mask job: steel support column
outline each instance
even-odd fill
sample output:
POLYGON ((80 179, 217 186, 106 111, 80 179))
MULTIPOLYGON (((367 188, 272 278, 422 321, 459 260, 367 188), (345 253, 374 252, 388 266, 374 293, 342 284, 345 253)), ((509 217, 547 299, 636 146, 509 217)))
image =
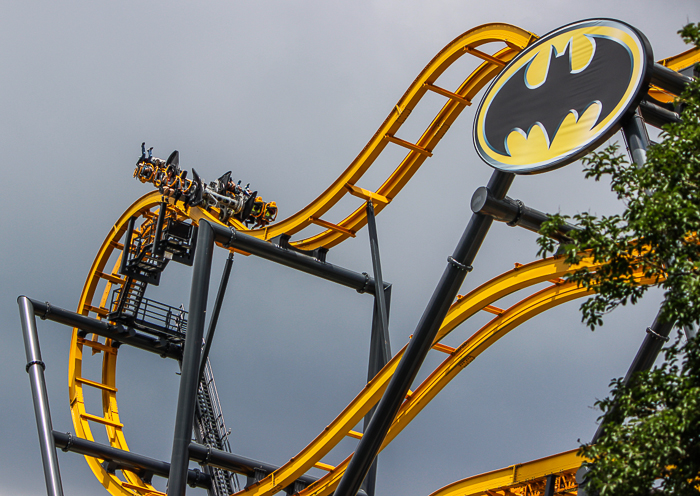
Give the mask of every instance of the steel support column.
MULTIPOLYGON (((391 286, 375 292, 375 301, 373 315, 368 370, 368 383, 386 365, 391 357, 390 337, 388 327, 388 318, 390 301, 391 286)), ((377 287, 384 287, 382 274, 374 207, 371 199, 366 206, 368 230, 374 277, 377 287)), ((362 484, 362 489, 370 496, 374 496, 376 483, 377 463, 375 458, 362 484)), ((363 431, 367 429, 375 410, 374 406, 364 418, 363 431)))
MULTIPOLYGON (((375 284, 379 289, 384 287, 380 257, 376 224, 374 209, 372 202, 368 200, 366 209, 367 211, 368 230, 375 284)), ((378 290, 375 293, 375 308, 377 309, 379 329, 381 333, 382 341, 383 365, 387 363, 391 357, 390 340, 388 325, 388 306, 386 300, 384 291, 378 290)))
MULTIPOLYGON (((491 217, 480 214, 473 214, 452 256, 448 257, 448 264, 421 318, 410 342, 361 440, 335 492, 335 496, 354 496, 360 487, 382 444, 392 422, 430 348, 440 326, 451 304, 454 300, 493 221, 491 217)), ((515 174, 495 170, 487 186, 497 199, 504 198, 515 174)))
POLYGON ((63 492, 54 438, 44 374, 45 365, 42 360, 36 325, 35 312, 30 300, 24 296, 19 296, 18 302, 27 362, 26 370, 29 375, 42 459, 48 496, 62 496, 63 492))
POLYGON ((191 440, 199 378, 197 375, 199 370, 203 334, 214 242, 214 234, 210 223, 201 220, 198 231, 197 248, 195 254, 189 305, 188 326, 182 363, 182 373, 180 383, 171 458, 171 467, 167 495, 172 496, 184 496, 186 491, 189 456, 188 450, 191 440))
POLYGON ((212 314, 210 318, 204 349, 202 353, 198 375, 199 380, 201 380, 203 376, 211 345, 218 321, 218 319, 228 283, 233 263, 233 253, 229 251, 229 255, 226 261, 216 298, 212 314))
MULTIPOLYGON (((659 311, 651 327, 647 328, 647 333, 623 381, 625 385, 629 384, 633 376, 638 372, 650 370, 674 326, 674 322, 665 322, 660 319, 661 311, 659 311)), ((638 111, 624 122, 622 128, 630 157, 639 168, 646 163, 646 152, 650 143, 644 122, 638 111)), ((610 418, 610 414, 617 409, 615 404, 612 409, 601 422, 590 443, 595 444, 603 434, 606 422, 606 418, 610 418)))

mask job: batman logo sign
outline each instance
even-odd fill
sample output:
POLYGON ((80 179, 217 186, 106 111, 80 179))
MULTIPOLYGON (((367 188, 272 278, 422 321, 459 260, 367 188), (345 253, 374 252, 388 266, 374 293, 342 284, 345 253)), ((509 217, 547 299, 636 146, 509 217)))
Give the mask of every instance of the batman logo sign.
POLYGON ((563 166, 577 159, 610 137, 619 128, 621 119, 637 106, 648 88, 653 60, 651 49, 645 36, 627 24, 612 19, 593 19, 570 24, 547 34, 518 55, 491 84, 478 109, 474 129, 474 142, 479 155, 491 166, 504 171, 524 174, 542 172, 563 166))

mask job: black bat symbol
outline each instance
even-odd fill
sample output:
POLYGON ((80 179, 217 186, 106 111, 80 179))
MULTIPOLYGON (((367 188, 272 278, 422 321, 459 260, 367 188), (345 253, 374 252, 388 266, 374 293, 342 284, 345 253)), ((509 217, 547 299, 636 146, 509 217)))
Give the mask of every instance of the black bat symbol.
POLYGON ((603 107, 596 123, 606 118, 625 95, 631 78, 632 62, 627 49, 616 41, 596 36, 594 54, 588 66, 579 73, 571 73, 570 55, 571 42, 560 56, 555 56, 555 49, 551 49, 549 67, 545 82, 535 88, 528 88, 524 79, 529 64, 525 64, 505 82, 493 99, 486 115, 484 134, 490 146, 503 155, 508 155, 506 148, 506 139, 513 130, 519 129, 527 134, 535 123, 540 123, 544 128, 551 143, 565 117, 572 111, 577 111, 577 118, 594 102, 599 101, 603 107))

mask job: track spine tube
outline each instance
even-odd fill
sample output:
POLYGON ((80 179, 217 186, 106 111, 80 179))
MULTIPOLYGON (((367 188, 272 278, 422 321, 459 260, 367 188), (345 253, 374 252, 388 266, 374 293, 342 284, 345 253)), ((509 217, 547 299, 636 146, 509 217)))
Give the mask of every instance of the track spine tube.
POLYGON ((171 457, 171 467, 167 495, 172 496, 185 496, 186 490, 189 456, 188 450, 191 440, 199 379, 197 375, 199 369, 203 334, 214 244, 214 235, 210 222, 202 221, 199 225, 197 244, 194 262, 189 307, 189 318, 182 363, 182 371, 180 383, 171 457))
MULTIPOLYGON (((355 496, 370 468, 402 403, 430 348, 442 322, 466 276, 467 272, 449 262, 421 318, 401 360, 381 399, 369 424, 335 491, 335 496, 355 496)), ((480 214, 473 214, 452 256, 457 263, 467 267, 471 265, 493 221, 491 217, 480 214)), ((514 174, 495 170, 487 186, 497 199, 503 199, 514 178, 514 174)))
POLYGON ((27 360, 26 371, 29 375, 42 459, 48 496, 63 496, 63 491, 54 438, 44 372, 45 366, 42 360, 36 324, 35 310, 30 299, 25 296, 21 296, 17 298, 27 360))

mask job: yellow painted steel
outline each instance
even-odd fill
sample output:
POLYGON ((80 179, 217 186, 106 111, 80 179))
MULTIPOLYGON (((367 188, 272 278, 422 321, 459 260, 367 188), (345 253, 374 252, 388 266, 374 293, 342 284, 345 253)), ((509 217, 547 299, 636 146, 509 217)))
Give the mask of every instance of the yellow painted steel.
MULTIPOLYGON (((325 192, 305 208, 287 219, 263 229, 248 231, 252 235, 266 240, 283 233, 293 234, 317 220, 347 193, 375 201, 375 211, 381 211, 403 187, 434 148, 466 105, 521 49, 536 39, 534 34, 506 24, 488 24, 468 31, 452 42, 435 57, 409 88, 395 108, 355 160, 325 192), (493 42, 506 45, 487 59, 453 92, 458 98, 450 98, 449 89, 441 93, 449 98, 422 136, 387 180, 374 193, 357 187, 357 182, 395 135, 411 111, 427 91, 435 91, 434 81, 465 52, 480 57, 485 53, 475 48, 493 42)), ((442 388, 483 351, 519 324, 556 305, 585 295, 587 291, 557 280, 572 270, 559 258, 551 258, 520 266, 485 283, 457 301, 451 308, 441 327, 434 343, 443 353, 448 352, 446 360, 406 399, 392 425, 382 448, 392 440, 442 388), (540 283, 555 280, 553 285, 525 298, 519 303, 497 314, 492 321, 454 350, 438 343, 453 329, 480 310, 493 310, 492 304, 505 296, 540 283)), ((116 371, 117 351, 108 339, 100 341, 97 336, 80 336, 78 329, 74 329, 69 360, 69 398, 72 417, 77 437, 94 441, 90 422, 103 423, 111 447, 129 450, 117 407, 116 371), (83 377, 83 361, 100 352, 102 361, 102 374, 100 378, 83 377), (85 409, 85 387, 99 390, 102 401, 101 416, 85 409), (91 353, 83 353, 87 346, 91 353)), ((272 495, 287 486, 312 467, 323 465, 322 458, 347 436, 358 437, 352 429, 380 399, 403 353, 403 348, 365 387, 355 399, 305 448, 277 471, 238 494, 272 495)), ((151 192, 138 199, 114 224, 98 252, 88 274, 78 306, 78 313, 103 318, 109 311, 109 299, 112 289, 124 283, 117 273, 124 245, 121 241, 132 215, 142 220, 155 218, 162 198, 158 192, 151 192), (114 266, 106 270, 111 259, 114 266)), ((123 496, 158 492, 132 472, 122 471, 125 480, 104 470, 99 459, 87 456, 86 460, 98 479, 111 494, 123 496)), ((337 225, 343 230, 331 229, 293 244, 300 248, 331 247, 343 241, 366 224, 365 209, 363 204, 337 225)), ((316 483, 302 491, 301 495, 325 495, 333 491, 345 469, 349 457, 316 483)), ((198 208, 187 208, 180 202, 168 206, 180 218, 220 223, 214 214, 198 208)), ((242 230, 246 228, 234 221, 228 224, 242 230)), ((686 59, 698 56, 681 54, 686 59)))
POLYGON ((478 475, 461 480, 444 487, 433 493, 429 496, 491 496, 512 495, 521 496, 543 493, 545 478, 551 474, 560 477, 560 487, 555 486, 555 494, 566 492, 573 495, 571 486, 575 486, 575 473, 580 466, 583 460, 576 455, 577 450, 572 450, 562 453, 478 475), (541 490, 536 492, 523 490, 534 487, 541 490))
MULTIPOLYGON (((312 224, 311 219, 319 219, 342 199, 358 182, 391 141, 402 140, 398 134, 407 118, 442 73, 471 49, 493 43, 501 46, 491 58, 500 62, 484 61, 453 93, 460 99, 449 99, 432 120, 425 131, 395 170, 374 193, 390 201, 397 195, 431 153, 460 113, 485 85, 502 70, 503 66, 529 44, 537 38, 534 34, 512 25, 492 23, 471 29, 454 40, 435 56, 414 81, 361 152, 341 175, 318 197, 297 213, 264 229, 251 230, 248 234, 268 240, 281 234, 293 235, 312 224)), ((333 247, 367 224, 365 205, 361 204, 337 225, 347 231, 328 229, 316 235, 291 243, 297 248, 309 250, 321 247, 333 247)), ((239 222, 232 218, 229 223, 237 229, 248 230, 239 222)), ((386 204, 380 201, 375 206, 375 213, 379 213, 386 204)))

